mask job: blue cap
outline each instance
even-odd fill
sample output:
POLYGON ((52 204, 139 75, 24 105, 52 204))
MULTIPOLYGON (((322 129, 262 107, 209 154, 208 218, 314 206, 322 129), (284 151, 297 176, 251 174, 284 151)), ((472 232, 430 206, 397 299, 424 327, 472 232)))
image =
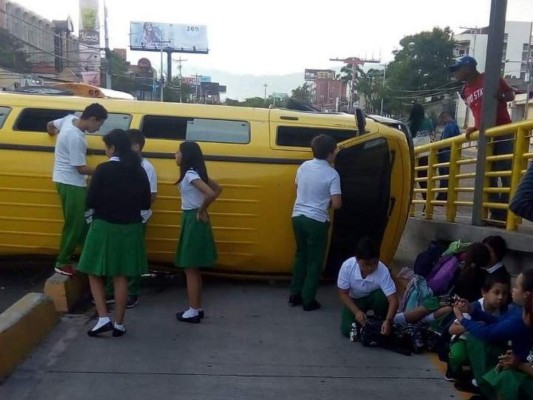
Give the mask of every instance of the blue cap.
POLYGON ((450 72, 454 72, 458 70, 460 68, 464 66, 470 66, 474 67, 477 66, 477 62, 473 57, 469 56, 464 56, 462 57, 456 61, 456 63, 450 66, 449 67, 450 72))

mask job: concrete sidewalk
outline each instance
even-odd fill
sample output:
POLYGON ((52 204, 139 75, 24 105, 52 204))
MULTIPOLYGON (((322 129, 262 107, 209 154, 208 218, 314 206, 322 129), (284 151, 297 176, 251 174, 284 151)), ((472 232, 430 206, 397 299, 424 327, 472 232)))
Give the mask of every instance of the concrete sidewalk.
POLYGON ((176 322, 175 313, 183 309, 186 295, 183 287, 171 287, 163 291, 145 290, 137 307, 127 312, 126 319, 127 334, 120 338, 89 338, 86 333, 93 323, 87 315, 66 315, 54 331, 0 388, 0 400, 90 400, 125 399, 135 400, 182 399, 318 399, 352 400, 363 399, 422 399, 441 400, 459 397, 426 355, 404 356, 386 350, 365 348, 358 343, 351 343, 339 334, 340 307, 334 286, 321 287, 318 295, 324 309, 310 312, 287 306, 288 284, 276 283, 209 281, 205 288, 205 319, 199 325, 176 322))

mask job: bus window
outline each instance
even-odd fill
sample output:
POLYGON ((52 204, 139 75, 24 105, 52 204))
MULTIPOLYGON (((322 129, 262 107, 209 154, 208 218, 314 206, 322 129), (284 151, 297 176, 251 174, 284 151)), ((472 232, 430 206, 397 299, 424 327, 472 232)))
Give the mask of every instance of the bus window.
POLYGON ((152 138, 178 140, 191 140, 203 142, 232 143, 246 144, 250 142, 250 127, 248 122, 230 120, 208 119, 188 117, 173 117, 148 115, 143 118, 142 130, 147 138, 152 138))
POLYGON ((347 140, 356 136, 357 132, 356 130, 342 130, 338 129, 316 128, 293 126, 280 126, 277 130, 276 144, 280 146, 301 147, 310 147, 311 141, 314 137, 320 134, 326 134, 332 136, 338 143, 347 140))
POLYGON ((186 140, 187 122, 193 119, 191 118, 172 117, 164 116, 158 116, 148 115, 143 118, 142 125, 142 131, 146 138, 182 140, 186 140))
POLYGON ((0 128, 2 128, 11 110, 9 107, 0 107, 0 128))
POLYGON ((186 139, 188 140, 209 142, 228 143, 232 143, 245 144, 250 142, 250 127, 248 122, 238 121, 194 118, 195 119, 188 122, 187 128, 186 139))
POLYGON ((42 109, 33 109, 29 108, 23 110, 20 114, 14 126, 14 130, 36 132, 47 132, 47 123, 54 120, 62 118, 69 114, 74 114, 73 110, 42 109))
MULTIPOLYGON (((104 135, 108 133, 114 129, 121 129, 125 130, 129 129, 131 124, 132 116, 128 114, 108 113, 108 117, 98 132, 95 132, 94 135, 104 135)), ((76 112, 75 115, 79 117, 81 116, 81 112, 76 112)))

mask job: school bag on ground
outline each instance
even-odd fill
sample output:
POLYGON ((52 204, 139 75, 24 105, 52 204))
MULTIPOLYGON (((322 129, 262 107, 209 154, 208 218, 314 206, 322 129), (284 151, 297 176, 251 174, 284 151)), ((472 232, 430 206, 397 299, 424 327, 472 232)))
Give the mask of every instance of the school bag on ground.
POLYGON ((442 254, 444 249, 439 243, 435 241, 431 241, 431 242, 427 249, 419 253, 416 258, 414 264, 413 269, 415 274, 423 277, 427 277, 434 267, 436 263, 442 254))
POLYGON ((423 277, 418 275, 414 275, 407 286, 403 296, 401 302, 398 312, 403 312, 411 310, 421 305, 424 300, 429 297, 433 296, 433 292, 427 282, 423 277))
POLYGON ((442 256, 436 264, 433 270, 427 278, 427 282, 432 291, 435 296, 439 296, 447 294, 452 289, 454 285, 461 267, 461 261, 458 255, 450 255, 448 256, 442 256))

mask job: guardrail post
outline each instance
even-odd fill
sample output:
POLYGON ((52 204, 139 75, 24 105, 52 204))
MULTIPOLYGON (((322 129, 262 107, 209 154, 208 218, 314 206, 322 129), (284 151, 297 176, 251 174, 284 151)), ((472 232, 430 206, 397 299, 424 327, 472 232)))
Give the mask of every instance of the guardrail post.
MULTIPOLYGON (((510 204, 520 182, 522 174, 522 170, 527 167, 527 161, 524 157, 524 154, 529 150, 528 141, 524 129, 519 128, 515 134, 515 142, 512 167, 509 200, 509 204, 510 204)), ((506 230, 517 230, 517 216, 508 209, 506 224, 506 230)))
POLYGON ((427 185, 426 194, 426 200, 425 215, 426 219, 431 219, 433 214, 433 210, 434 206, 432 202, 433 198, 433 190, 435 183, 433 179, 434 173, 434 166, 436 159, 436 150, 432 147, 429 149, 428 160, 426 184, 427 185))
POLYGON ((452 143, 450 151, 451 152, 450 157, 448 179, 447 195, 447 199, 446 218, 448 222, 452 222, 456 219, 457 207, 456 203, 458 195, 456 189, 459 185, 457 176, 460 170, 460 166, 457 163, 460 157, 462 145, 456 141, 452 143))

